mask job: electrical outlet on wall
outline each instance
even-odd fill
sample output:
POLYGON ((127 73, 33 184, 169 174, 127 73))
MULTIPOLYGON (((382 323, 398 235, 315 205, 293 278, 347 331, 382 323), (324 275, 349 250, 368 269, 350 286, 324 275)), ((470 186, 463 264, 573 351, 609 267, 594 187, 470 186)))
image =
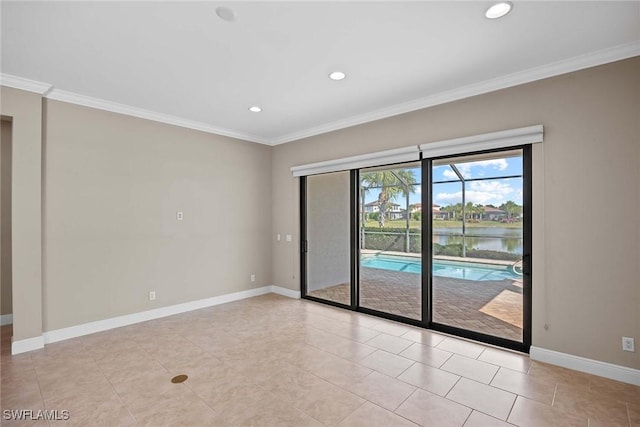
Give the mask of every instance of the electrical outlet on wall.
POLYGON ((250 277, 251 282, 255 282, 256 281, 256 277, 255 274, 252 274, 250 277))
POLYGON ((622 347, 623 351, 635 352, 634 338, 628 337, 622 337, 622 347))
POLYGON ((154 291, 150 291, 149 294, 149 300, 152 301, 156 299, 156 292, 154 291))

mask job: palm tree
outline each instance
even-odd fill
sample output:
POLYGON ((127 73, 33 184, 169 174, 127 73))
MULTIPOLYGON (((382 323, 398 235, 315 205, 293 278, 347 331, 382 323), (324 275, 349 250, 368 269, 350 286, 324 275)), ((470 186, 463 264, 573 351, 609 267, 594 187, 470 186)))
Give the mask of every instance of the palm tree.
POLYGON ((461 219, 462 213, 462 203, 458 203, 454 205, 449 205, 441 208, 441 211, 445 211, 448 215, 448 219, 454 220, 458 220, 461 219))
POLYGON ((522 211, 522 206, 521 206, 510 200, 505 203, 502 204, 499 208, 507 213, 508 218, 511 218, 516 217, 521 215, 522 211))
POLYGON ((473 216, 475 212, 475 208, 472 202, 467 202, 465 206, 465 212, 468 216, 468 219, 471 220, 473 219, 473 216))
POLYGON ((361 174, 361 184, 365 193, 374 188, 379 188, 380 192, 378 196, 378 205, 380 214, 378 219, 380 228, 384 227, 389 203, 394 200, 398 195, 402 195, 406 197, 415 192, 416 179, 411 170, 407 169, 396 169, 392 170, 365 172, 361 174))
POLYGON ((453 206, 452 205, 448 205, 440 208, 440 211, 446 213, 447 213, 447 220, 452 219, 453 210, 453 206))
POLYGON ((482 205, 478 204, 473 204, 472 202, 468 202, 465 207, 465 210, 470 220, 474 220, 475 219, 480 220, 484 212, 484 208, 482 205))

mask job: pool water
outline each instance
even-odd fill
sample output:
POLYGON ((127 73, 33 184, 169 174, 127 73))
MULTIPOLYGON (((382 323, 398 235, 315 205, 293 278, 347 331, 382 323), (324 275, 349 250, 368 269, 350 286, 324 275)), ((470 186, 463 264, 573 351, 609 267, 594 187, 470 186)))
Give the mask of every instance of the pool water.
MULTIPOLYGON (((434 276, 480 281, 511 279, 518 279, 522 277, 514 273, 510 267, 504 266, 475 263, 437 260, 433 260, 432 267, 434 276)), ((361 261, 361 266, 366 267, 418 274, 422 274, 422 267, 420 258, 403 257, 401 256, 376 255, 378 256, 363 257, 361 261)))

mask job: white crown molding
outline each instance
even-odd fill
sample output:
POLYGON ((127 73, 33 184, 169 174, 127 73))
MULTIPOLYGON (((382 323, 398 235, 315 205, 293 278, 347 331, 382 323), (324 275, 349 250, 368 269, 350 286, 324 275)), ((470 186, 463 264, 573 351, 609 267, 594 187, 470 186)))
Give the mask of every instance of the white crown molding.
POLYGON ((272 138, 264 137, 202 123, 96 98, 57 89, 50 84, 2 73, 0 83, 1 85, 41 94, 47 98, 164 123, 214 134, 272 146, 295 141, 314 136, 438 105, 543 79, 633 57, 640 55, 640 40, 614 47, 582 55, 515 73, 458 88, 388 107, 272 138))
POLYGON ((0 76, 0 85, 13 88, 36 93, 43 95, 49 91, 53 86, 50 84, 32 80, 8 74, 2 73, 0 76))
POLYGON ((11 351, 12 355, 15 355, 43 348, 44 346, 44 336, 38 336, 36 337, 30 338, 16 341, 12 341, 12 347, 11 351))
POLYGON ((640 387, 640 370, 586 358, 533 346, 530 349, 530 356, 532 360, 543 362, 611 379, 635 385, 640 387))
POLYGON ((200 122, 193 121, 165 114, 117 103, 110 101, 53 88, 46 96, 46 98, 88 107, 117 113, 149 120, 210 133, 262 144, 270 145, 269 141, 263 138, 253 135, 213 126, 200 122))
POLYGON ((3 73, 0 76, 0 85, 37 93, 49 99, 55 100, 126 115, 209 133, 267 145, 271 145, 270 141, 261 137, 232 130, 213 126, 203 123, 172 116, 97 98, 62 90, 55 88, 50 84, 3 73))
POLYGON ((455 101, 543 79, 633 57, 640 55, 640 41, 633 42, 571 58, 488 80, 432 95, 400 104, 303 130, 287 134, 271 140, 269 144, 273 146, 306 138, 406 113, 455 101))

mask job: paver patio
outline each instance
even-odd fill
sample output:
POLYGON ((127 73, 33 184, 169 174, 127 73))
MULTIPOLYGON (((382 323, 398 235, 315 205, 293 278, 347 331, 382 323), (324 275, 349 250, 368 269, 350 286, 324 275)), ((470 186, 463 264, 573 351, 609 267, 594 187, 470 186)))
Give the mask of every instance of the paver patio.
MULTIPOLYGON (((493 335, 517 341, 522 341, 522 287, 520 282, 512 280, 490 281, 475 281, 434 276, 433 285, 433 322, 440 323, 493 335)), ((371 268, 360 267, 360 306, 419 320, 421 316, 421 276, 416 274, 371 268)), ((329 300, 349 304, 350 298, 350 288, 348 284, 341 284, 312 292, 308 295, 329 300)))

